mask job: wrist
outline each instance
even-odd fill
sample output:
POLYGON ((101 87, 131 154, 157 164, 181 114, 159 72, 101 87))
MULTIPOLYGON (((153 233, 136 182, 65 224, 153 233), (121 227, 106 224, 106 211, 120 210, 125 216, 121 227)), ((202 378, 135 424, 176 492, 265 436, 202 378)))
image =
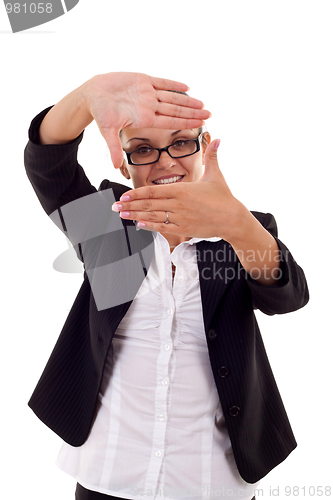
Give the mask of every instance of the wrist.
POLYGON ((251 213, 245 208, 238 213, 238 222, 237 227, 232 236, 228 241, 230 243, 238 257, 244 269, 249 273, 252 278, 265 285, 277 285, 279 276, 279 249, 275 239, 251 213))
POLYGON ((90 111, 90 80, 89 80, 76 89, 70 94, 68 95, 69 99, 67 107, 67 116, 68 122, 70 126, 73 131, 75 130, 75 134, 78 135, 93 121, 93 117, 90 111))
POLYGON ((79 91, 78 98, 78 104, 84 109, 87 114, 91 116, 93 121, 92 105, 94 98, 96 95, 96 86, 98 83, 99 75, 96 75, 88 80, 76 90, 79 91))
POLYGON ((233 246, 239 244, 244 238, 251 225, 253 216, 248 210, 240 201, 233 197, 228 213, 228 219, 229 221, 228 228, 222 228, 223 232, 222 238, 227 241, 233 246))
POLYGON ((54 106, 49 111, 44 118, 40 126, 39 132, 40 144, 65 144, 75 139, 85 128, 93 119, 89 111, 87 100, 87 96, 86 83, 66 96, 54 106))

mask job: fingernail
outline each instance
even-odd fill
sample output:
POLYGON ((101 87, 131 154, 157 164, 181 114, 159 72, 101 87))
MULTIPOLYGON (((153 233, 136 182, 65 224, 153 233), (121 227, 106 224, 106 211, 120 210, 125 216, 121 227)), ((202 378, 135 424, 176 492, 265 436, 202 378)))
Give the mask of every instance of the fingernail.
POLYGON ((219 139, 215 142, 214 147, 214 149, 217 150, 219 148, 221 140, 220 142, 220 139, 219 139))
POLYGON ((125 217, 125 218, 129 217, 130 214, 129 211, 121 211, 120 214, 121 217, 125 217))
POLYGON ((122 205, 117 203, 114 203, 112 206, 112 210, 116 212, 118 212, 122 210, 122 205))
POLYGON ((140 222, 136 225, 140 228, 142 228, 146 227, 146 224, 144 222, 140 222))
POLYGON ((128 195, 123 195, 120 197, 120 201, 128 201, 130 200, 130 196, 128 195))

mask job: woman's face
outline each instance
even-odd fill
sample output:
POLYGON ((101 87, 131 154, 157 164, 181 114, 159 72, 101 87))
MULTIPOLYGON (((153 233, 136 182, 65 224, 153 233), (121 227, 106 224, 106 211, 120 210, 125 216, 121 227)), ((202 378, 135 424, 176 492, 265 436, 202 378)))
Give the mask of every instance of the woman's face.
MULTIPOLYGON (((190 156, 182 158, 171 158, 165 150, 160 155, 159 161, 148 165, 128 165, 125 161, 120 170, 125 177, 132 180, 134 188, 159 184, 162 179, 171 179, 175 177, 181 177, 175 182, 194 182, 199 180, 203 173, 204 156, 207 145, 201 142, 201 146, 200 151, 190 156)), ((177 141, 183 140, 196 139, 199 134, 199 129, 184 130, 180 131, 163 129, 149 128, 135 129, 127 128, 122 130, 121 139, 122 146, 125 152, 131 152, 143 146, 149 146, 155 148, 163 148, 177 141)), ((210 134, 204 133, 207 144, 210 142, 210 134)))

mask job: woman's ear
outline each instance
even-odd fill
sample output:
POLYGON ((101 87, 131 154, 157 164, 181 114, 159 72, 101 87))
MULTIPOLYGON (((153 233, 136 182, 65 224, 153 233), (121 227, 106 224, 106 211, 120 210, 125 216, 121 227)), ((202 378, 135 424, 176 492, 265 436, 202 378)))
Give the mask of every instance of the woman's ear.
POLYGON ((124 158, 122 166, 121 165, 120 170, 122 174, 126 179, 130 179, 131 178, 127 167, 128 167, 127 161, 124 158))
POLYGON ((205 157, 205 153, 208 145, 210 144, 211 140, 211 134, 210 136, 209 132, 204 132, 202 135, 201 147, 202 153, 202 163, 204 164, 205 157))

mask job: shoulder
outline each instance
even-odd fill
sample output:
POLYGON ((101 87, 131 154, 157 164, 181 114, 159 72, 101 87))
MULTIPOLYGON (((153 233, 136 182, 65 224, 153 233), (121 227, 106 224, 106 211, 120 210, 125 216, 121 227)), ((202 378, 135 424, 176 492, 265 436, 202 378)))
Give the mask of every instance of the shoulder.
POLYGON ((101 183, 98 189, 98 191, 100 191, 108 189, 112 189, 116 200, 119 200, 120 196, 125 192, 133 188, 130 187, 119 183, 109 181, 108 179, 104 179, 101 183))

